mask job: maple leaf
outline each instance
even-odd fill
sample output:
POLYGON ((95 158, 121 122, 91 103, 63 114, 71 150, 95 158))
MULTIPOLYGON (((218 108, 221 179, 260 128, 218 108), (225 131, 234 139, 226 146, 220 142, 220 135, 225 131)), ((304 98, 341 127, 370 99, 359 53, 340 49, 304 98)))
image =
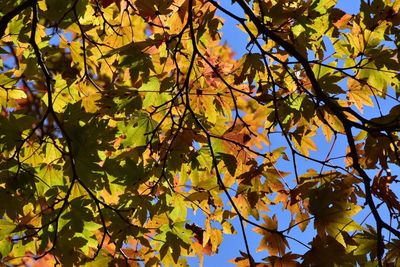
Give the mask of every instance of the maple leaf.
POLYGON ((267 231, 263 229, 257 227, 252 230, 263 235, 263 237, 256 251, 268 250, 269 254, 274 256, 279 255, 284 255, 287 247, 289 247, 289 245, 285 238, 279 233, 271 232, 273 231, 277 231, 278 225, 277 217, 275 215, 271 218, 265 215, 263 218, 265 223, 261 225, 271 231, 267 231))

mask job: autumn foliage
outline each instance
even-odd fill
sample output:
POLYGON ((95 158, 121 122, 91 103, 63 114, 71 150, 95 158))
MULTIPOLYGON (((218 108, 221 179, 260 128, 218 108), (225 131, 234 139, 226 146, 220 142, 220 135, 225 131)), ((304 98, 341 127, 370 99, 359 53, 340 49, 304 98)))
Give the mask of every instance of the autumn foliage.
POLYGON ((195 262, 202 265, 205 257, 216 255, 228 235, 236 235, 242 244, 241 251, 233 251, 229 263, 239 266, 400 266, 400 210, 398 178, 400 159, 400 61, 400 0, 361 1, 358 14, 349 14, 336 7, 336 0, 243 0, 227 1, 203 0, 6 0, 0 2, 0 245, 1 263, 10 266, 183 266, 195 262), (243 55, 234 53, 229 42, 221 41, 228 30, 244 33, 248 39, 243 55), (223 27, 225 20, 235 21, 237 28, 227 29, 223 27))

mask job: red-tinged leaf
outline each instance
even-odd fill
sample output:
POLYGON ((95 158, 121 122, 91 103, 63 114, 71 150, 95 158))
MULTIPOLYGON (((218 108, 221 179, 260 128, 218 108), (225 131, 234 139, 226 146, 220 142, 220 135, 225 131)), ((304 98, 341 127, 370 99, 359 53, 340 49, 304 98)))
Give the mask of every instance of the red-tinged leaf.
POLYGON ((344 14, 340 19, 336 21, 333 25, 339 29, 343 29, 347 26, 349 22, 353 17, 351 14, 344 14))

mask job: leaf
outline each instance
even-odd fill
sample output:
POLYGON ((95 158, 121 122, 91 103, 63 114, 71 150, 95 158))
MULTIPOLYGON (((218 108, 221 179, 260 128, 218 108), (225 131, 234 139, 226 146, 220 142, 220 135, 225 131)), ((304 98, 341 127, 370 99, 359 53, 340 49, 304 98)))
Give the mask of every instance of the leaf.
POLYGON ((335 27, 339 28, 340 29, 344 29, 347 25, 349 22, 353 17, 351 14, 344 14, 341 18, 334 23, 335 27))
POLYGON ((275 215, 271 218, 267 216, 263 216, 264 222, 265 223, 261 225, 269 231, 259 228, 253 228, 253 231, 263 235, 263 237, 257 249, 259 251, 268 250, 269 254, 274 256, 279 255, 284 255, 287 247, 289 247, 289 245, 285 238, 281 234, 276 232, 278 227, 277 217, 275 215))
POLYGON ((241 256, 235 258, 231 260, 228 261, 236 265, 238 267, 242 267, 251 265, 251 262, 254 262, 254 259, 249 255, 241 251, 239 251, 241 255, 241 256))
POLYGON ((371 256, 371 260, 375 258, 377 254, 377 239, 375 230, 370 226, 368 226, 368 228, 362 232, 355 235, 354 240, 356 241, 358 245, 356 249, 353 251, 354 255, 365 255, 370 254, 371 256))
POLYGON ((133 146, 131 147, 140 146, 145 146, 151 139, 151 135, 157 124, 148 116, 144 113, 138 113, 125 125, 120 125, 121 132, 126 136, 122 142, 123 146, 133 146))
POLYGON ((223 229, 223 233, 226 234, 235 234, 237 233, 233 225, 228 221, 224 221, 222 224, 223 229))
POLYGON ((6 219, 0 219, 0 239, 3 240, 8 239, 9 235, 13 232, 16 227, 13 223, 6 219))
POLYGON ((171 203, 169 203, 173 208, 171 212, 169 213, 168 217, 173 221, 181 222, 186 220, 187 212, 187 208, 185 204, 185 202, 183 198, 178 196, 174 196, 169 199, 167 197, 167 200, 171 203))
POLYGON ((309 150, 317 151, 317 147, 314 142, 311 135, 312 133, 308 134, 310 135, 305 135, 295 134, 292 139, 294 142, 295 147, 304 155, 307 156, 309 155, 309 150))
POLYGON ((12 250, 12 242, 10 240, 4 239, 0 241, 0 254, 2 257, 3 258, 7 256, 12 250))
MULTIPOLYGON (((78 99, 78 97, 77 93, 71 93, 71 89, 66 80, 63 79, 61 75, 56 75, 55 78, 53 98, 52 102, 53 108, 55 111, 60 113, 65 111, 66 108, 69 103, 74 102, 78 99)), ((42 98, 45 104, 48 106, 48 93, 45 93, 42 98)))
POLYGON ((237 84, 247 79, 248 79, 249 83, 252 83, 254 79, 259 72, 264 72, 265 68, 262 62, 262 58, 261 54, 255 53, 249 53, 244 56, 238 63, 240 71, 239 75, 234 79, 237 84))
POLYGON ((142 105, 143 103, 143 108, 147 108, 153 106, 153 107, 157 107, 162 105, 166 103, 171 98, 169 93, 165 93, 160 90, 161 89, 161 85, 158 79, 154 77, 151 77, 148 82, 144 84, 139 88, 139 92, 144 92, 145 96, 142 105))
POLYGON ((352 218, 361 211, 361 207, 350 202, 346 201, 346 199, 334 198, 327 197, 325 196, 342 194, 344 197, 347 193, 345 191, 341 192, 335 192, 332 188, 326 187, 312 191, 312 195, 310 197, 310 213, 314 215, 314 225, 320 236, 325 236, 326 233, 333 238, 335 238, 339 243, 345 247, 347 246, 344 238, 341 233, 360 230, 363 228, 352 218))
POLYGON ((27 96, 25 92, 21 90, 15 89, 11 89, 5 90, 2 88, 0 88, 0 105, 4 107, 11 107, 11 108, 16 106, 15 100, 27 99, 26 98, 27 96))
POLYGON ((280 267, 286 267, 284 266, 291 267, 295 267, 299 265, 299 262, 295 259, 297 259, 301 256, 300 255, 289 253, 288 253, 280 257, 274 256, 270 256, 266 258, 262 259, 273 266, 280 267))
POLYGON ((312 6, 313 10, 321 14, 325 14, 329 9, 336 5, 337 0, 315 0, 314 2, 313 0, 312 6))
POLYGON ((60 168, 60 166, 49 164, 43 164, 38 174, 40 178, 40 179, 36 185, 36 188, 39 195, 44 196, 48 189, 53 187, 56 186, 61 186, 65 185, 64 177, 63 175, 62 168, 60 168))
POLYGON ((363 106, 365 105, 373 107, 374 105, 371 98, 371 91, 368 87, 367 85, 363 85, 357 81, 355 80, 349 79, 348 82, 349 91, 348 94, 349 100, 353 102, 357 108, 361 111, 363 111, 363 106))
POLYGON ((100 265, 104 266, 108 265, 111 261, 112 260, 111 258, 101 254, 97 256, 95 260, 89 262, 84 265, 86 267, 95 267, 100 265))

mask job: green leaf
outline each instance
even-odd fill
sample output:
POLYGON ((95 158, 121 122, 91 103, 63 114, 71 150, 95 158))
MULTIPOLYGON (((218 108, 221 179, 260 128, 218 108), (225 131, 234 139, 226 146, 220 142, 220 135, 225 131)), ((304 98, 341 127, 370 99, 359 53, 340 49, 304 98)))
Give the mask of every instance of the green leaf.
POLYGON ((0 254, 2 258, 5 258, 12 250, 12 246, 13 248, 12 242, 8 239, 4 239, 0 241, 0 254))
MULTIPOLYGON (((121 143, 126 147, 146 146, 151 139, 152 132, 155 128, 157 123, 153 120, 145 113, 139 112, 141 113, 136 113, 132 115, 132 119, 129 120, 126 125, 123 123, 119 124, 119 128, 121 133, 125 135, 125 139, 121 143)), ((155 142, 157 139, 153 138, 152 142, 155 142)))
POLYGON ((8 220, 6 219, 0 219, 0 240, 8 239, 9 238, 11 233, 16 229, 16 225, 8 220))
POLYGON ((170 93, 167 93, 161 92, 161 85, 159 80, 155 77, 151 77, 148 81, 139 88, 139 92, 144 92, 143 108, 147 108, 151 106, 155 107, 160 106, 166 102, 171 99, 171 97, 170 93))

